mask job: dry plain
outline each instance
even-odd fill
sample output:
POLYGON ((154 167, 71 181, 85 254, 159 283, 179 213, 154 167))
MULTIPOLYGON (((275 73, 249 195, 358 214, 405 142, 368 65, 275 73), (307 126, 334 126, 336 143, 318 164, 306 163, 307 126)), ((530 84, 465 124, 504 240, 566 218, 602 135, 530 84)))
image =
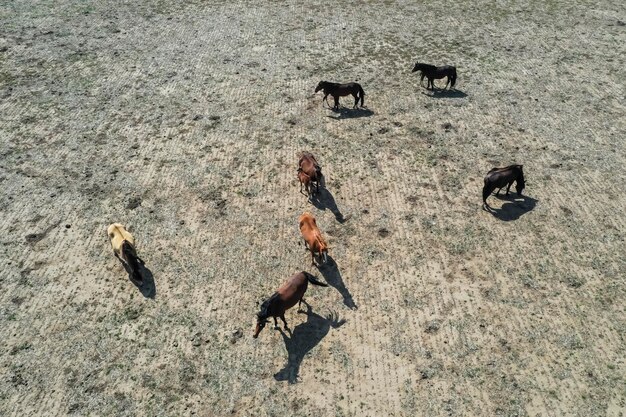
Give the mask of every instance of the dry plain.
POLYGON ((11 0, 0 2, 0 416, 70 415, 335 416, 621 416, 626 413, 626 246, 625 96, 626 6, 618 0, 582 1, 279 2, 11 0), (288 311, 292 337, 268 326, 256 341, 251 337, 258 303, 298 270, 307 270, 330 284, 329 288, 308 287, 309 314, 288 311), (111 252, 105 229, 114 220, 130 227, 149 271, 145 287, 135 287, 111 252), (490 198, 495 214, 481 210, 482 177, 491 167, 521 162, 528 178, 524 197, 490 198), (312 91, 321 80, 361 82, 366 92, 364 110, 331 112, 312 91), (297 218, 305 209, 313 213, 330 244, 331 263, 313 269, 299 239, 297 218), (298 192, 295 174, 297 153, 308 149, 318 157, 326 177, 326 189, 314 205, 298 192), (428 93, 411 70, 415 60, 458 66, 457 91, 428 93))

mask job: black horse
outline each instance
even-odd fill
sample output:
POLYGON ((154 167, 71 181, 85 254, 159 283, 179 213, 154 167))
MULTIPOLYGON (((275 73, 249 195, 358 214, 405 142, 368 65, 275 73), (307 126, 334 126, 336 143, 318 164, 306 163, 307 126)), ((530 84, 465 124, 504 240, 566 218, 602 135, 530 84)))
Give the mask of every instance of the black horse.
POLYGON ((323 99, 328 105, 327 96, 332 95, 334 99, 334 105, 333 109, 339 109, 339 97, 342 96, 352 95, 355 99, 354 108, 357 108, 359 100, 362 108, 364 104, 364 91, 360 84, 354 82, 343 84, 324 81, 320 81, 315 90, 316 93, 323 89, 324 95, 323 99))
POLYGON ((421 71, 420 86, 422 83, 425 76, 427 79, 427 90, 429 85, 433 91, 434 89, 434 79, 441 79, 447 76, 447 82, 444 90, 450 83, 450 87, 453 88, 455 84, 457 76, 456 69, 454 66, 443 66, 439 67, 427 64, 417 62, 413 68, 412 72, 421 71))
POLYGON ((522 191, 525 187, 525 183, 523 171, 523 165, 512 165, 504 168, 492 168, 486 175, 484 179, 483 196, 483 206, 489 207, 486 200, 497 187, 498 191, 496 195, 498 195, 503 187, 507 185, 506 194, 508 196, 511 185, 516 182, 517 195, 521 196, 522 191))

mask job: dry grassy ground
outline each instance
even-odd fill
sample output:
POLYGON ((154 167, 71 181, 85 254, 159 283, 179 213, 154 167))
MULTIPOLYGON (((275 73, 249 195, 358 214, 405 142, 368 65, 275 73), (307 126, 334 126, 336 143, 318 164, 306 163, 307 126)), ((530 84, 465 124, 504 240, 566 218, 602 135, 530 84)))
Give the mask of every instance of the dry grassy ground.
POLYGON ((231 2, 23 0, 0 2, 0 223, 0 415, 409 416, 479 415, 512 416, 620 416, 626 413, 625 214, 625 103, 626 9, 621 1, 342 2, 338 3, 231 2), (258 301, 268 296, 292 273, 304 269, 329 282, 330 288, 309 287, 310 314, 288 311, 292 339, 268 325, 256 341, 251 337, 258 301), (135 288, 112 253, 104 230, 113 220, 126 224, 134 235, 156 287, 135 288), (491 199, 496 215, 481 210, 482 177, 493 166, 523 162, 528 180, 524 198, 491 199), (332 113, 312 91, 319 80, 358 81, 365 87, 367 111, 332 113), (300 245, 296 218, 305 209, 313 212, 330 243, 333 262, 317 271, 300 245), (316 208, 298 193, 295 176, 297 152, 307 149, 319 157, 328 186, 316 208), (410 70, 416 60, 458 66, 457 93, 433 95, 422 88, 410 70))

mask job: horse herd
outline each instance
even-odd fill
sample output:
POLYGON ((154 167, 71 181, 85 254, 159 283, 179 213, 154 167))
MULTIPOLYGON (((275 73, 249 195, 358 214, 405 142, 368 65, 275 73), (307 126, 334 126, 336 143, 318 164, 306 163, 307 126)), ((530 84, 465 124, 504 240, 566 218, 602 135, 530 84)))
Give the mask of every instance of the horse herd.
MULTIPOLYGON (((286 330, 289 330, 284 315, 288 309, 303 302, 308 305, 303 298, 309 283, 319 286, 328 286, 307 272, 303 271, 295 274, 283 283, 269 298, 262 302, 253 335, 255 339, 272 317, 277 328, 277 318, 281 319, 286 330)), ((136 252, 133 236, 119 222, 109 225, 107 231, 115 256, 120 260, 129 274, 130 279, 137 285, 141 285, 143 281, 140 266, 143 262, 136 252)), ((506 195, 508 195, 511 186, 515 181, 517 194, 521 196, 525 183, 522 165, 512 165, 502 168, 493 168, 485 175, 482 194, 484 210, 491 211, 486 199, 497 189, 497 196, 506 185, 506 195)), ((310 251, 312 265, 315 265, 316 254, 321 264, 327 262, 328 245, 325 241, 313 215, 305 211, 299 218, 299 227, 306 249, 310 251)), ((323 176, 321 167, 312 153, 302 152, 298 161, 297 176, 300 183, 300 192, 308 196, 309 201, 320 189, 323 176)), ((355 98, 354 109, 359 105, 364 106, 364 91, 360 84, 355 82, 343 84, 324 81, 320 81, 314 92, 324 91, 323 103, 328 103, 327 97, 331 95, 334 100, 333 110, 339 109, 339 97, 351 95, 355 98)), ((435 89, 434 80, 448 77, 444 88, 455 86, 457 75, 455 66, 435 66, 417 62, 412 72, 421 71, 420 85, 427 77, 427 88, 435 89)))

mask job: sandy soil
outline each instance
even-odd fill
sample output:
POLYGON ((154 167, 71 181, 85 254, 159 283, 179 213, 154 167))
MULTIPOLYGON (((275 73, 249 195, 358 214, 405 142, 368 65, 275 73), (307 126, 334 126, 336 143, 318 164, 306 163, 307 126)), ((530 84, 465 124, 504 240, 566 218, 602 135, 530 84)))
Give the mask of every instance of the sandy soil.
POLYGON ((0 3, 0 225, 0 415, 407 416, 620 416, 626 413, 626 314, 625 103, 626 9, 621 1, 393 2, 292 3, 227 2, 26 0, 0 3), (330 284, 329 288, 310 287, 306 297, 313 309, 307 314, 288 311, 292 338, 268 326, 255 341, 252 332, 258 302, 272 293, 286 277, 303 268, 330 284), (522 162, 528 181, 524 198, 490 198, 496 214, 481 211, 482 177, 491 167, 522 162), (148 269, 145 287, 136 288, 110 250, 105 229, 114 220, 129 226, 148 269), (360 82, 366 91, 365 110, 330 112, 312 91, 319 80, 360 82), (332 263, 316 270, 299 242, 297 218, 305 210, 312 211, 331 246, 332 263), (295 176, 297 152, 310 149, 322 164, 328 186, 315 206, 299 193, 295 176), (417 61, 457 65, 457 92, 433 94, 420 87, 412 66, 417 61))

